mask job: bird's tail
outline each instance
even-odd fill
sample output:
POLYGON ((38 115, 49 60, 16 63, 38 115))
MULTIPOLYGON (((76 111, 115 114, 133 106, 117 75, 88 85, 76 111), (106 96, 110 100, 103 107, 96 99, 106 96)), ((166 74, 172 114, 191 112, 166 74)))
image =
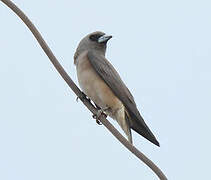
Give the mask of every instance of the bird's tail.
POLYGON ((144 137, 154 144, 158 146, 160 146, 159 143, 153 134, 150 130, 148 126, 146 124, 140 114, 138 119, 136 116, 128 116, 132 119, 129 119, 130 128, 131 128, 136 131, 136 132, 144 137))
POLYGON ((126 111, 124 106, 116 112, 116 115, 115 113, 116 118, 115 118, 120 126, 123 130, 126 135, 127 135, 128 139, 128 140, 131 144, 133 143, 132 140, 132 135, 130 126, 129 121, 129 117, 126 111))
MULTIPOLYGON (((129 126, 130 132, 131 130, 131 128, 136 131, 136 132, 144 137, 150 141, 154 144, 158 146, 160 146, 159 143, 153 134, 145 123, 141 115, 139 113, 139 117, 138 120, 136 116, 131 116, 125 109, 125 118, 128 123, 127 123, 129 126)), ((131 131, 130 133, 131 143, 132 141, 131 131)), ((129 140, 130 142, 130 139, 129 140)))
POLYGON ((127 138, 128 136, 128 140, 132 145, 133 143, 132 138, 131 127, 130 129, 129 118, 130 118, 128 113, 129 112, 125 111, 125 120, 128 126, 127 128, 128 128, 129 133, 127 134, 126 132, 127 138))

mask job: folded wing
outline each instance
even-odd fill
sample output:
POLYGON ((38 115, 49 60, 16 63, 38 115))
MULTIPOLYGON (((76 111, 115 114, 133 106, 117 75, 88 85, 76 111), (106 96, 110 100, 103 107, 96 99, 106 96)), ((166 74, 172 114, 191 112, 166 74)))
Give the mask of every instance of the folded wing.
POLYGON ((132 95, 124 83, 121 79, 118 73, 111 64, 104 56, 92 51, 89 51, 87 55, 90 62, 92 66, 97 73, 105 82, 111 89, 114 94, 119 98, 126 108, 128 113, 129 113, 130 118, 129 119, 130 127, 138 133, 159 147, 159 143, 144 121, 137 108, 136 104, 132 95))

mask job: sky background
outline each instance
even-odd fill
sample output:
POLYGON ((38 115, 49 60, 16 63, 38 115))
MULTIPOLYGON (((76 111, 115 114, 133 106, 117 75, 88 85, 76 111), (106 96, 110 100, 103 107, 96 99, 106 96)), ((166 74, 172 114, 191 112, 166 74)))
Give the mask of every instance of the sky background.
MULTIPOLYGON (((21 8, 37 27, 58 59, 73 79, 78 85, 75 67, 73 63, 73 56, 78 43, 84 36, 93 31, 100 30, 113 35, 113 39, 109 41, 106 56, 118 71, 135 98, 138 107, 146 122, 161 144, 160 149, 137 134, 133 132, 134 144, 161 168, 170 180, 201 179, 211 179, 210 171, 211 133, 211 27, 211 1, 184 0, 170 1, 166 0, 134 1, 121 1, 117 0, 97 1, 42 0, 30 1, 16 0, 17 5, 21 8)), ((95 180, 120 179, 130 179, 157 180, 155 174, 119 143, 104 126, 97 125, 91 114, 81 103, 75 101, 76 97, 55 69, 31 33, 17 16, 0 1, 0 145, 0 179, 5 180, 50 180, 89 179, 95 180)), ((117 123, 112 120, 110 121, 117 127, 117 123)))

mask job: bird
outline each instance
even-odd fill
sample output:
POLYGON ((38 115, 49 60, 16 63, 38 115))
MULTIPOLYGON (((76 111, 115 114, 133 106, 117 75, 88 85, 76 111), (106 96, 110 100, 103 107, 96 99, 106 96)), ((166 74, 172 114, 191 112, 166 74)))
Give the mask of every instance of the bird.
POLYGON ((76 65, 77 77, 80 87, 85 95, 94 102, 97 107, 104 113, 113 119, 116 120, 126 135, 130 143, 133 144, 131 129, 144 137, 155 145, 160 146, 160 145, 156 138, 146 124, 138 109, 133 96, 121 78, 119 74, 105 56, 107 46, 107 42, 113 37, 100 31, 96 31, 85 36, 79 43, 76 49, 74 56, 74 64, 76 65))

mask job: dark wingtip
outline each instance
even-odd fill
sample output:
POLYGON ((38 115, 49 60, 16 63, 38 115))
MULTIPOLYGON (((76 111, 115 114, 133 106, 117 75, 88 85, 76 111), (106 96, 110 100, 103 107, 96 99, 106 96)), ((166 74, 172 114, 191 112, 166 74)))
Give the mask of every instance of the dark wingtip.
POLYGON ((134 130, 139 134, 141 135, 152 143, 159 147, 160 147, 160 145, 156 138, 155 137, 146 125, 144 128, 143 126, 139 126, 139 129, 138 127, 137 129, 138 126, 135 126, 135 129, 133 126, 132 129, 134 130))
POLYGON ((149 128, 144 121, 140 114, 137 115, 139 115, 139 119, 135 116, 132 117, 136 117, 132 120, 134 121, 130 121, 132 126, 130 127, 134 130, 139 134, 146 138, 148 140, 152 143, 159 147, 160 147, 160 145, 156 138, 150 130, 149 128))
POLYGON ((158 141, 157 140, 154 135, 150 136, 144 136, 145 138, 155 145, 159 147, 160 147, 160 145, 158 141))
POLYGON ((160 146, 160 145, 158 141, 156 140, 153 142, 152 143, 158 146, 159 148, 160 146))
POLYGON ((159 143, 153 134, 150 136, 146 137, 148 140, 157 146, 160 147, 160 144, 159 143))

